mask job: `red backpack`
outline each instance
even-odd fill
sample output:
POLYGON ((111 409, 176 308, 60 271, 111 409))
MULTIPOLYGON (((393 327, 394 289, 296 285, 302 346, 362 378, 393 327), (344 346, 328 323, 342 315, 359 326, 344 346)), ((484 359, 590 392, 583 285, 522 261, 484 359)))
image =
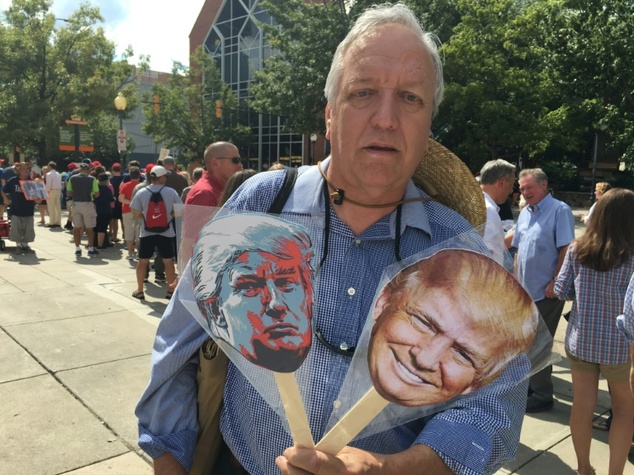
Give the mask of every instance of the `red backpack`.
POLYGON ((160 233, 168 231, 171 219, 168 219, 165 203, 162 196, 161 191, 164 187, 164 186, 157 191, 152 193, 148 204, 148 208, 145 214, 144 221, 145 229, 150 232, 155 233, 160 233))

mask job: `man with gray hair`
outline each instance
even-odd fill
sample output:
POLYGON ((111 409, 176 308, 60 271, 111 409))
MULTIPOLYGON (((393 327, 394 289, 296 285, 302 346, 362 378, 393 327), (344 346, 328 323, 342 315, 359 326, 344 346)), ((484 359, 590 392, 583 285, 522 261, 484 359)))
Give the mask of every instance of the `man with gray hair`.
MULTIPOLYGON (((574 218, 570 208, 567 204, 552 197, 548 190, 548 178, 542 169, 523 169, 519 176, 520 191, 528 205, 520 212, 512 243, 518 250, 515 257, 518 279, 527 290, 535 302, 551 335, 554 337, 565 301, 558 300, 554 292, 554 284, 565 257, 568 246, 574 239, 574 218)), ((552 366, 548 366, 531 377, 526 412, 531 413, 546 411, 553 407, 553 386, 551 378, 552 366)))
POLYGON ((502 265, 504 265, 504 254, 506 250, 504 243, 504 229, 499 214, 499 204, 502 204, 512 192, 515 180, 515 166, 507 161, 500 159, 487 162, 482 168, 480 172, 480 188, 482 189, 485 200, 487 219, 485 228, 484 239, 486 245, 490 252, 492 258, 502 265))
MULTIPOLYGON (((434 36, 424 31, 412 11, 402 4, 374 6, 363 13, 337 48, 325 88, 327 103, 325 110, 326 138, 331 142, 331 156, 317 165, 299 168, 295 184, 282 209, 284 218, 298 221, 310 216, 312 238, 321 245, 314 245, 318 272, 312 318, 314 340, 308 357, 312 364, 307 411, 312 435, 318 440, 325 433, 361 335, 383 269, 464 233, 477 234, 464 218, 427 195, 411 179, 430 146, 431 121, 443 95, 442 65, 434 36)), ((223 472, 207 466, 205 473, 247 473, 254 475, 397 473, 429 475, 493 473, 516 455, 524 412, 528 366, 515 359, 483 395, 475 395, 456 407, 361 438, 336 454, 294 445, 283 420, 231 362, 228 367, 220 425, 224 447, 220 460, 232 460, 234 470, 223 472)), ((186 474, 193 465, 195 444, 198 436, 196 371, 200 346, 207 340, 207 334, 182 301, 195 292, 191 283, 183 279, 157 330, 150 381, 135 411, 139 419, 139 445, 154 461, 155 473, 186 474)), ((260 173, 246 181, 225 204, 227 211, 267 213, 284 187, 285 172, 260 173)), ((239 156, 223 152, 219 166, 240 165, 239 156)))
POLYGON ((180 197, 183 191, 188 185, 187 179, 180 174, 176 166, 176 162, 174 158, 170 156, 163 157, 163 167, 168 171, 167 180, 165 186, 169 187, 174 189, 180 197))

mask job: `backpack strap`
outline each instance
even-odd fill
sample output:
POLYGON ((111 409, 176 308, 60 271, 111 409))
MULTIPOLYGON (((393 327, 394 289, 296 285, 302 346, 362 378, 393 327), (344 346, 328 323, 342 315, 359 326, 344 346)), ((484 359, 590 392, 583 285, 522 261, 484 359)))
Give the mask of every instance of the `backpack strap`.
POLYGON ((293 189, 298 175, 297 168, 286 167, 285 170, 285 175, 283 183, 268 211, 268 213, 277 214, 281 213, 293 189))

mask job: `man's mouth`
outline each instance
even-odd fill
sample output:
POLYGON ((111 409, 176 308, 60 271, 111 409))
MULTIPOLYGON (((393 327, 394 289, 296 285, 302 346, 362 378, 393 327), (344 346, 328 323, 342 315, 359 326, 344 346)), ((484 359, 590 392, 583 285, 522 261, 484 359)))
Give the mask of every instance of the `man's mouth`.
POLYGON ((262 333, 269 334, 272 338, 280 336, 286 336, 298 333, 299 330, 298 327, 289 323, 283 323, 283 322, 267 326, 262 333))
POLYGON ((429 385, 436 386, 430 380, 423 378, 418 374, 401 362, 397 355, 392 350, 395 360, 396 364, 396 368, 399 375, 401 375, 403 379, 410 382, 415 385, 429 385))
POLYGON ((365 147, 369 150, 374 152, 389 153, 393 153, 398 151, 397 149, 388 145, 371 145, 367 147, 365 147))

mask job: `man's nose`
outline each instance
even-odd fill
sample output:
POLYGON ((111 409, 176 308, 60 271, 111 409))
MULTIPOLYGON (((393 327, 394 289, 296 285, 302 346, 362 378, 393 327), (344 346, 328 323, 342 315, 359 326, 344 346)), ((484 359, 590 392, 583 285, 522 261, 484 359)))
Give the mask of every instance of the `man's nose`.
POLYGON ((438 371, 440 364, 451 347, 451 340, 443 335, 435 335, 422 345, 413 346, 410 352, 414 363, 420 370, 429 371, 438 371))
POLYGON ((274 318, 278 318, 282 316, 286 307, 284 300, 282 296, 282 292, 275 284, 274 280, 268 280, 266 286, 267 287, 266 294, 267 301, 266 304, 266 314, 274 318))
POLYGON ((396 128, 398 124, 398 107, 397 98, 391 94, 385 93, 378 96, 375 106, 375 110, 372 119, 372 124, 378 128, 391 130, 396 128))

